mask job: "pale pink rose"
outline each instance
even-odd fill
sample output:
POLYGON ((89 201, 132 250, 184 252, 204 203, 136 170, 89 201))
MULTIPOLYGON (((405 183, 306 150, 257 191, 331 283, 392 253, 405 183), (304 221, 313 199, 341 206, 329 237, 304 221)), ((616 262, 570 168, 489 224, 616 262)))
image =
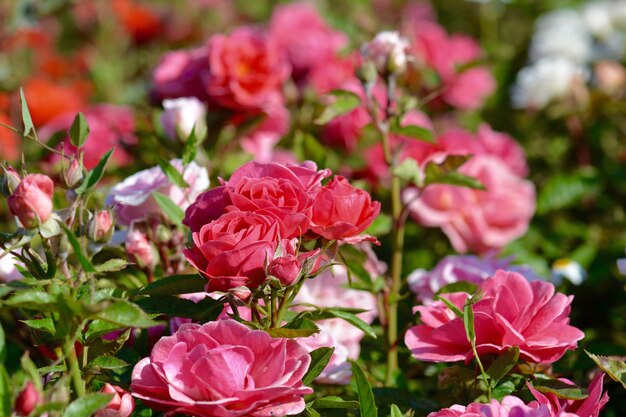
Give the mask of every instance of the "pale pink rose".
POLYGON ((513 396, 506 396, 499 402, 495 399, 488 403, 472 403, 467 406, 457 405, 435 412, 430 413, 427 417, 557 417, 551 415, 546 407, 535 404, 526 405, 521 399, 513 396))
POLYGON ((106 199, 106 204, 112 206, 120 223, 124 225, 129 225, 134 221, 145 219, 151 216, 157 216, 161 214, 161 210, 152 194, 158 192, 167 196, 182 209, 186 209, 209 185, 208 173, 206 169, 192 162, 183 169, 182 160, 176 159, 170 162, 183 176, 189 187, 181 188, 171 182, 159 166, 138 172, 127 178, 122 182, 112 187, 106 199))
POLYGON ((175 140, 177 139, 186 140, 193 130, 198 134, 200 130, 205 128, 206 124, 205 118, 206 114, 206 105, 195 97, 182 97, 184 98, 170 99, 163 100, 163 105, 164 111, 161 117, 161 122, 166 135, 171 139, 175 140))
MULTIPOLYGON (((555 292, 555 287, 550 283, 539 281, 528 282, 523 276, 517 273, 498 270, 493 277, 483 282, 479 289, 485 296, 473 305, 476 340, 476 349, 479 355, 494 353, 498 354, 511 347, 517 346, 520 350, 520 358, 529 362, 550 364, 561 358, 567 350, 573 350, 584 336, 583 332, 569 324, 570 305, 574 297, 555 292)), ((418 360, 450 362, 465 360, 469 361, 473 356, 471 345, 466 336, 463 319, 458 317, 440 300, 426 306, 418 306, 414 309, 419 312, 422 324, 413 327, 405 334, 405 343, 418 360)), ((462 310, 469 294, 462 292, 441 295, 462 310)))
POLYGON ((18 218, 23 227, 30 229, 37 227, 45 222, 51 217, 53 206, 52 198, 54 190, 54 183, 48 176, 40 174, 29 174, 23 178, 13 193, 7 199, 8 205, 11 213, 18 218))
POLYGON ((408 204, 412 216, 423 225, 431 227, 440 227, 447 236, 456 251, 462 253, 469 251, 484 253, 492 249, 499 249, 525 233, 535 210, 535 191, 533 183, 516 175, 497 157, 485 155, 476 155, 458 169, 460 173, 476 178, 485 186, 487 190, 480 190, 450 185, 434 184, 425 188, 419 195, 416 189, 411 188, 404 190, 403 199, 408 204))
POLYGON ((287 5, 283 5, 275 9, 270 22, 269 35, 278 48, 286 54, 293 68, 293 76, 297 83, 307 77, 311 71, 317 68, 325 68, 326 63, 333 60, 341 49, 349 43, 346 35, 329 27, 326 22, 322 19, 312 5, 302 2, 287 5))
POLYGON ((113 222, 110 214, 108 210, 99 210, 92 216, 87 225, 87 234, 90 240, 97 242, 105 242, 109 240, 113 233, 113 222))
POLYGON ((228 35, 217 34, 212 36, 208 43, 209 74, 204 81, 210 100, 224 107, 235 110, 263 109, 283 102, 282 87, 289 75, 290 71, 289 65, 274 44, 262 32, 250 27, 240 27, 228 35))
POLYGON ((275 106, 265 114, 264 119, 252 132, 247 134, 240 139, 241 146, 244 151, 254 156, 254 160, 258 162, 265 163, 273 162, 275 153, 274 149, 276 145, 288 131, 290 122, 290 115, 287 109, 283 106, 275 106))
POLYGON ((366 59, 370 59, 374 64, 379 73, 383 76, 390 74, 399 74, 405 72, 408 62, 408 57, 409 45, 408 41, 397 32, 393 31, 384 31, 377 34, 371 42, 364 44, 361 50, 362 56, 366 59))
POLYGON ((131 394, 120 387, 106 383, 100 392, 104 394, 114 395, 106 407, 96 412, 94 417, 130 417, 135 408, 135 401, 131 394))
MULTIPOLYGON (((604 373, 599 373, 594 378, 588 388, 589 396, 583 400, 567 400, 559 399, 555 394, 549 393, 542 393, 538 391, 529 383, 527 383, 529 389, 536 399, 536 403, 546 407, 550 410, 549 417, 597 417, 604 406, 609 401, 608 393, 603 391, 603 383, 604 373)), ((560 381, 573 385, 575 385, 569 381, 562 379, 560 381)))
POLYGON ((237 417, 244 416, 259 417, 293 415, 302 412, 305 406, 303 396, 314 392, 311 388, 303 386, 301 380, 310 365, 310 356, 295 340, 274 338, 259 330, 253 330, 233 320, 219 320, 202 325, 194 324, 183 324, 174 335, 162 338, 154 347, 150 356, 141 360, 133 369, 131 387, 133 394, 151 408, 173 414, 182 414, 200 417, 237 417))
POLYGON ((144 233, 137 229, 132 229, 126 234, 125 245, 127 254, 134 260, 138 263, 141 268, 153 269, 156 265, 158 261, 158 254, 155 248, 144 233))
POLYGON ((0 281, 5 282, 9 282, 17 280, 24 278, 23 277, 16 267, 16 263, 21 265, 21 263, 15 256, 10 253, 6 253, 4 256, 0 257, 0 281))
MULTIPOLYGON (((129 165, 133 160, 132 154, 124 148, 137 144, 137 139, 134 133, 135 125, 133 112, 130 107, 105 104, 91 106, 81 110, 85 117, 89 126, 90 132, 86 142, 83 146, 84 156, 83 162, 86 169, 93 169, 104 155, 115 146, 115 150, 110 161, 119 166, 129 165)), ((65 113, 56 117, 38 130, 39 137, 46 142, 54 134, 58 132, 68 133, 76 115, 75 113, 65 113)), ((64 141, 62 147, 66 155, 76 155, 77 149, 71 143, 68 135, 64 141)), ((57 161, 58 155, 51 159, 57 161)))

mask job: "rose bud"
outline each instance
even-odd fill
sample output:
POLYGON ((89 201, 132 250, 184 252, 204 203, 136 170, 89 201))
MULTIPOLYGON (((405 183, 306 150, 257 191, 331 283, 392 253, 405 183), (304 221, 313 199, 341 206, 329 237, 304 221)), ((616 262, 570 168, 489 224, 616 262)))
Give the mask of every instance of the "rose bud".
POLYGON ((113 231, 113 225, 111 215, 108 210, 100 210, 95 213, 88 222, 87 227, 88 238, 94 242, 106 242, 112 237, 113 231))
POLYGON ((81 183, 84 176, 83 168, 77 159, 72 159, 68 167, 64 171, 63 176, 66 187, 71 189, 77 187, 81 183))
POLYGON ((238 299, 245 303, 249 300, 252 294, 250 289, 244 286, 240 286, 238 287, 232 288, 228 290, 228 292, 238 299))
POLYGON ((612 94, 623 88, 626 82, 626 70, 621 63, 609 60, 604 60, 599 62, 595 66, 595 76, 599 88, 608 94, 612 94))
POLYGON ((106 383, 100 392, 106 394, 114 394, 108 405, 103 409, 100 410, 95 413, 95 417, 129 417, 133 412, 135 408, 135 403, 134 399, 130 393, 119 387, 106 383))
POLYGON ((12 166, 4 167, 3 168, 4 173, 1 179, 0 186, 2 194, 7 197, 11 195, 15 190, 18 186, 21 181, 21 178, 16 170, 12 166))
POLYGON ((36 406, 40 403, 41 397, 34 384, 32 381, 28 381, 24 389, 21 391, 16 399, 15 406, 15 411, 18 416, 27 416, 34 410, 36 406))
POLYGON ((127 254, 136 261, 139 266, 143 268, 153 269, 156 265, 158 261, 158 255, 154 247, 147 238, 145 234, 139 230, 133 229, 127 233, 125 242, 127 254))
POLYGON ((28 174, 20 183, 13 194, 8 199, 9 208, 12 214, 16 216, 24 227, 30 229, 34 228, 42 224, 50 218, 53 206, 52 199, 54 184, 50 178, 41 174, 28 174))
POLYGON ((399 35, 399 33, 394 31, 384 31, 377 34, 371 42, 364 45, 361 52, 363 57, 371 60, 374 64, 378 72, 383 76, 391 74, 402 74, 406 69, 408 60, 407 55, 409 44, 407 40, 399 35))
POLYGON ((168 138, 173 139, 179 138, 185 142, 195 125, 195 133, 198 134, 200 130, 204 128, 205 124, 206 106, 201 101, 194 97, 183 98, 164 100, 162 104, 165 109, 161 117, 161 122, 168 138))
POLYGON ((297 257, 292 255, 285 256, 279 257, 271 261, 268 270, 269 274, 277 278, 283 286, 288 286, 292 285, 298 276, 301 268, 301 264, 297 257))

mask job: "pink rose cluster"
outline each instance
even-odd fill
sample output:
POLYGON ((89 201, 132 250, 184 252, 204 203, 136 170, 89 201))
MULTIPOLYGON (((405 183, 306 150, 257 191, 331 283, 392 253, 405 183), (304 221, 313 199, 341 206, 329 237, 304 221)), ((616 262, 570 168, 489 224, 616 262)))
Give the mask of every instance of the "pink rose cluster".
POLYGON ((204 417, 224 416, 228 417, 247 416, 258 417, 291 415, 301 413, 305 407, 303 396, 314 393, 312 389, 303 385, 301 380, 308 369, 311 360, 306 350, 301 347, 297 341, 291 339, 273 338, 263 331, 251 329, 231 319, 211 322, 203 325, 187 323, 182 325, 174 335, 159 339, 150 355, 138 362, 132 373, 131 388, 133 395, 155 410, 166 411, 168 415, 180 414, 204 417))
POLYGON ((366 191, 355 188, 343 177, 336 176, 323 186, 321 181, 331 175, 330 169, 318 170, 314 163, 306 162, 300 165, 250 162, 237 169, 228 181, 222 180, 222 185, 199 195, 197 200, 186 210, 184 224, 191 228, 193 245, 184 252, 187 260, 199 270, 208 281, 207 291, 223 291, 242 286, 255 289, 266 280, 268 273, 266 269, 284 272, 280 278, 284 285, 292 284, 304 258, 314 254, 304 252, 296 255, 297 239, 313 240, 321 238, 351 242, 374 239, 361 233, 369 226, 380 211, 380 203, 373 201, 366 191))
MULTIPOLYGON (((486 280, 479 286, 478 291, 483 294, 482 298, 473 305, 476 337, 476 350, 478 355, 491 354, 498 354, 511 347, 519 347, 521 360, 536 363, 552 363, 561 358, 567 350, 573 350, 584 336, 583 332, 569 324, 570 305, 574 297, 555 292, 555 286, 549 282, 536 281, 530 282, 518 273, 498 270, 493 277, 486 280)), ((467 339, 462 318, 458 317, 440 300, 428 305, 414 307, 420 314, 421 324, 411 328, 405 335, 405 342, 414 357, 420 360, 450 362, 465 360, 469 361, 473 356, 470 343, 467 339)), ((461 310, 471 294, 462 292, 441 295, 461 310)))

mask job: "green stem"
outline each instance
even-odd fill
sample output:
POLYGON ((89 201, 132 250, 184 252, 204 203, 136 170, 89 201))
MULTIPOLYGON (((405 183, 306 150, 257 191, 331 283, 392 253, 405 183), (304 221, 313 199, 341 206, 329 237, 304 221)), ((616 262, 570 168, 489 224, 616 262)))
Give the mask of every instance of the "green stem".
POLYGON ((79 398, 85 396, 85 390, 84 381, 83 381, 73 340, 71 338, 67 338, 65 345, 65 356, 68 363, 68 368, 70 372, 72 381, 74 387, 75 393, 79 398))
POLYGON ((282 325, 283 318, 290 304, 290 295, 292 291, 292 288, 289 288, 285 290, 285 294, 280 302, 278 309, 276 321, 278 326, 282 325))

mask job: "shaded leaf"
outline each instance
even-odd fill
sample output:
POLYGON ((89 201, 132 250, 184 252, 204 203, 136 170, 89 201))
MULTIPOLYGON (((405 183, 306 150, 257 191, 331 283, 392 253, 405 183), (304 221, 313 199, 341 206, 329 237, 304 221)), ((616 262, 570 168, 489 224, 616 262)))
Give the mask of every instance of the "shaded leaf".
POLYGON ((435 139, 433 133, 430 129, 426 128, 416 125, 404 125, 400 122, 398 118, 394 118, 394 119, 390 126, 390 133, 407 137, 431 143, 435 143, 435 139))
POLYGON ((589 396, 587 389, 568 384, 558 380, 537 380, 531 385, 538 391, 544 393, 550 393, 554 394, 559 398, 569 400, 581 400, 586 398, 589 396))
POLYGON ((390 407, 390 417, 403 417, 403 415, 401 411, 397 405, 396 404, 392 404, 390 407))
POLYGON ((114 396, 100 393, 92 393, 94 394, 89 394, 72 402, 67 408, 61 417, 90 417, 97 411, 105 407, 114 396))
POLYGON ((359 401, 346 401, 339 397, 335 396, 329 396, 327 397, 321 398, 314 400, 311 404, 312 407, 316 409, 359 409, 359 401))
POLYGON ((496 384, 516 365, 519 358, 520 351, 519 347, 512 347, 502 354, 500 354, 497 358, 485 372, 490 376, 492 388, 495 388, 496 384))
POLYGON ((158 192, 153 192, 152 194, 155 200, 159 206, 165 216, 173 223, 179 226, 182 226, 182 222, 185 216, 183 209, 177 204, 168 196, 158 192))
POLYGON ((515 385, 512 381, 505 381, 496 387, 492 392, 492 397, 498 400, 500 400, 504 397, 511 394, 516 390, 516 386, 515 385))
POLYGON ((86 141, 90 131, 87 121, 84 115, 79 112, 76 116, 71 126, 69 131, 70 139, 72 144, 77 147, 81 147, 86 141))
POLYGON ((326 367, 331 358, 333 353, 335 349, 334 347, 321 347, 310 352, 309 354, 311 357, 311 362, 309 368, 307 372, 304 376, 302 380, 303 384, 310 385, 323 371, 326 367))
POLYGON ((19 320, 34 329, 47 332, 55 335, 55 326, 53 320, 50 318, 41 318, 43 319, 23 320, 19 320))
POLYGON ((560 209, 565 208, 577 203, 581 200, 586 197, 595 195, 600 190, 600 185, 596 171, 593 168, 587 167, 571 174, 559 174, 552 176, 540 190, 537 199, 537 213, 541 214, 560 209))
POLYGON ((30 113, 28 107, 24 93, 22 88, 20 86, 20 94, 21 108, 22 118, 24 129, 23 135, 26 136, 32 131, 34 131, 34 127, 30 113))
POLYGON ((99 265, 95 266, 96 271, 100 273, 110 272, 114 272, 122 270, 130 263, 123 259, 109 259, 109 260, 99 265))
POLYGON ((82 267, 84 271, 89 272, 95 272, 96 270, 90 261, 83 252, 79 242, 77 238, 73 232, 64 224, 60 223, 63 228, 74 251, 75 255, 82 267))
POLYGON ((105 309, 95 314, 94 317, 104 321, 122 326, 141 328, 146 328, 154 326, 158 324, 149 318, 143 310, 136 305, 126 300, 116 300, 105 309))
POLYGON ((185 180, 181 172, 168 161, 158 156, 157 162, 163 172, 167 177, 170 181, 172 183, 177 186, 181 188, 188 188, 189 186, 185 180))
POLYGON ((300 329, 278 328, 271 328, 266 330, 269 335, 275 338, 292 338, 307 337, 317 333, 320 331, 319 328, 311 329, 300 329))
POLYGON ((192 162, 195 158, 197 154, 198 149, 206 137, 206 130, 199 128, 195 123, 190 133, 185 142, 182 159, 183 165, 187 165, 192 162))
POLYGON ((585 352, 602 370, 608 374, 610 378, 619 383, 626 389, 626 363, 618 358, 616 357, 595 355, 585 350, 585 352))
POLYGON ((177 275, 166 277, 149 284, 145 287, 138 290, 134 293, 144 295, 172 295, 185 294, 199 292, 203 292, 207 283, 206 279, 197 274, 191 274, 189 275, 177 275))
POLYGON ((335 90, 329 93, 336 98, 334 101, 324 109, 323 113, 313 122, 320 125, 326 124, 335 118, 351 111, 358 107, 361 103, 361 98, 356 94, 349 91, 341 90, 335 90))
POLYGON ((377 417, 378 415, 377 408, 371 386, 364 371, 358 363, 351 361, 353 376, 356 386, 359 403, 361 417, 377 417))
POLYGON ((112 148, 102 157, 94 169, 88 172, 85 176, 83 181, 79 187, 74 190, 79 195, 87 193, 93 190, 99 182, 103 176, 107 164, 115 149, 116 148, 112 148))
POLYGON ((122 360, 114 356, 99 356, 92 361, 87 365, 90 367, 97 367, 103 369, 120 369, 129 366, 129 364, 122 360))

